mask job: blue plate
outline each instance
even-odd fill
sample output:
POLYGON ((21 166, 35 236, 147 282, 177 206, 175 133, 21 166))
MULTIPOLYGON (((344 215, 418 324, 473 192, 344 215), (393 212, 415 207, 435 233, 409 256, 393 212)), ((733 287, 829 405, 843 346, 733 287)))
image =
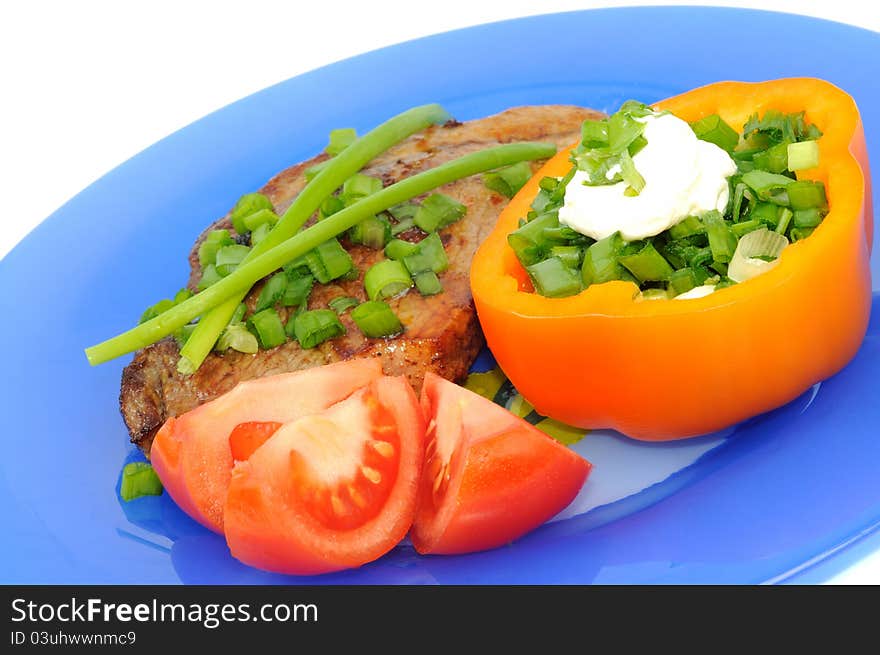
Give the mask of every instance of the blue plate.
MULTIPOLYGON (((297 77, 235 103, 164 139, 99 180, 46 220, 0 263, 0 290, 8 318, 0 326, 0 342, 6 344, 0 472, 0 583, 255 583, 266 582, 379 583, 739 583, 821 580, 880 543, 880 507, 877 370, 880 365, 880 325, 876 311, 861 351, 847 369, 787 406, 745 423, 732 432, 671 444, 641 444, 609 432, 589 434, 576 448, 595 463, 594 473, 575 503, 558 518, 508 547, 462 557, 419 557, 407 544, 362 569, 314 579, 285 578, 252 570, 231 559, 223 541, 184 516, 166 495, 124 503, 117 496, 121 465, 138 455, 131 447, 116 405, 122 360, 90 369, 82 349, 131 326, 145 307, 178 288, 187 276, 187 254, 196 235, 244 193, 259 187, 274 173, 321 150, 330 128, 353 125, 363 131, 411 105, 439 101, 462 120, 482 116, 519 104, 572 103, 610 110, 629 97, 649 102, 721 79, 759 80, 804 74, 829 79, 853 95, 861 109, 873 157, 880 153, 880 93, 866 64, 880 58, 879 34, 837 24, 783 14, 711 8, 639 8, 592 11, 528 18, 452 32, 376 51, 297 77), (345 103, 315 101, 335 89, 345 89, 345 103)), ((873 259, 874 280, 880 280, 877 257, 873 259)))

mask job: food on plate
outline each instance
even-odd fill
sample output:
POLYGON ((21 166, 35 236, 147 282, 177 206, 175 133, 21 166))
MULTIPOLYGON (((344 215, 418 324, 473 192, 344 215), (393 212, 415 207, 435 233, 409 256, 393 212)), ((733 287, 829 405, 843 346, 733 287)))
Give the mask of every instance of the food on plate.
POLYGON ((163 487, 159 478, 148 462, 129 462, 123 469, 120 484, 120 497, 127 502, 145 496, 153 496, 162 495, 163 487))
POLYGON ((242 382, 227 393, 178 416, 168 418, 153 441, 150 457, 155 470, 170 495, 185 512, 205 526, 217 532, 223 532, 223 510, 234 462, 260 445, 259 436, 269 437, 264 428, 251 426, 248 434, 238 428, 251 422, 282 424, 325 410, 382 376, 381 363, 375 359, 357 359, 324 366, 242 382))
POLYGON ((653 109, 629 102, 608 121, 585 121, 580 140, 549 161, 511 201, 473 259, 470 284, 487 343, 505 374, 540 413, 582 428, 613 428, 638 439, 665 440, 710 433, 784 404, 842 368, 855 355, 867 328, 871 288, 869 261, 872 232, 870 180, 862 125, 854 99, 828 82, 803 78, 754 83, 723 82, 703 87, 657 104, 653 109), (660 199, 651 212, 627 213, 646 198, 660 199), (616 211, 589 215, 595 196, 598 206, 616 211), (680 168, 664 171, 657 156, 680 168), (666 186, 658 190, 649 188, 654 179, 666 186), (690 123, 691 135, 680 123, 690 123))
POLYGON ((224 511, 225 534, 233 557, 264 570, 301 575, 323 573, 362 565, 381 556, 400 542, 412 523, 423 459, 425 426, 417 398, 405 377, 381 377, 325 410, 281 425, 263 444, 234 468, 224 511))
POLYGON ((581 488, 592 465, 526 421, 489 400, 428 371, 419 400, 405 376, 383 376, 378 360, 357 359, 239 383, 233 390, 177 418, 169 418, 153 440, 153 470, 180 508, 201 524, 224 534, 233 556, 247 564, 270 571, 300 575, 324 573, 365 564, 385 554, 410 532, 414 546, 421 553, 464 553, 490 548, 513 541, 546 521, 569 504, 581 488))
MULTIPOLYGON (((413 201, 397 202, 387 211, 375 211, 337 239, 328 239, 306 255, 278 261, 222 322, 223 331, 214 348, 192 373, 179 371, 181 350, 193 345, 193 334, 206 330, 219 308, 210 309, 198 323, 176 327, 176 338, 167 337, 139 350, 123 374, 119 405, 133 441, 148 453, 153 436, 167 417, 178 416, 231 389, 241 381, 353 358, 380 358, 387 374, 406 375, 417 390, 426 370, 452 380, 463 379, 483 343, 467 281, 470 261, 478 244, 492 228, 508 194, 524 182, 528 162, 492 166, 492 177, 456 179, 488 167, 485 161, 455 174, 455 180, 437 189, 432 186, 413 201)), ((367 205, 391 189, 466 158, 489 156, 493 146, 523 146, 517 157, 528 159, 549 151, 511 142, 539 140, 561 145, 573 141, 583 120, 600 116, 591 110, 560 106, 519 107, 485 119, 432 126, 377 155, 367 166, 318 199, 317 223, 267 252, 276 252, 316 228, 323 229, 347 212, 367 205)), ((149 309, 137 329, 88 351, 94 363, 127 351, 133 343, 148 343, 184 308, 222 287, 268 255, 251 256, 283 223, 293 200, 304 197, 308 177, 314 182, 361 142, 349 133, 335 133, 330 152, 295 166, 274 177, 259 193, 246 195, 229 215, 206 229, 189 255, 192 271, 186 291, 149 309)))
POLYGON ((570 504, 581 488, 590 471, 590 463, 529 423, 479 395, 429 372, 425 377, 421 398, 422 409, 428 421, 425 451, 425 465, 419 489, 419 501, 411 534, 413 545, 419 553, 454 554, 489 549, 512 541, 543 523, 570 504))

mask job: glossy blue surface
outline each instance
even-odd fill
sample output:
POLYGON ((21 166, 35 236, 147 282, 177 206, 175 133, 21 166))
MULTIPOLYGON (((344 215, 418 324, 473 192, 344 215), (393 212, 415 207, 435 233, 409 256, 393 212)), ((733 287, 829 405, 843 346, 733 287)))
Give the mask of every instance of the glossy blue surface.
MULTIPOLYGON (((0 292, 8 317, 0 326, 0 339, 6 346, 0 468, 0 583, 239 583, 282 582, 357 583, 740 583, 820 580, 877 544, 880 521, 878 367, 880 363, 880 327, 877 295, 869 334, 855 360, 838 375, 786 407, 747 422, 731 433, 671 444, 641 444, 611 433, 591 433, 577 448, 597 466, 582 494, 561 517, 508 547, 463 557, 418 557, 406 544, 363 569, 314 579, 283 578, 249 569, 230 558, 222 539, 192 522, 165 496, 124 503, 117 496, 121 465, 135 457, 116 407, 120 373, 128 358, 91 369, 81 349, 132 326, 143 308, 179 288, 188 274, 186 257, 195 236, 245 192, 258 188, 275 172, 322 149, 329 129, 351 125, 363 130, 412 105, 440 101, 461 120, 481 116, 518 104, 574 103, 610 110, 629 97, 649 102, 721 79, 758 80, 805 74, 829 79, 853 95, 861 108, 872 157, 880 154, 880 93, 866 64, 880 57, 880 35, 838 24, 780 14, 709 8, 642 8, 594 11, 529 18, 453 32, 380 50, 292 79, 225 108, 163 140, 97 181, 49 218, 0 263, 0 292), (343 87, 346 103, 314 102, 343 87), (620 48, 619 36, 636 27, 639 35, 620 48), (782 56, 767 57, 767 42, 782 56)), ((877 256, 872 261, 875 284, 879 281, 877 256)))

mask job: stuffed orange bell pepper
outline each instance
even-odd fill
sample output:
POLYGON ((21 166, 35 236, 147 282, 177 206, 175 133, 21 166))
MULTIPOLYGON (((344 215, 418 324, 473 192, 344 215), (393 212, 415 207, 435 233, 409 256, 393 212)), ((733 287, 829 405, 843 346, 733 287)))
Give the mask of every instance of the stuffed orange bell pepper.
MULTIPOLYGON (((654 111, 665 110, 689 123, 719 116, 728 126, 740 126, 769 111, 803 115, 806 122, 818 128, 818 165, 797 172, 797 179, 824 183, 824 219, 783 248, 773 266, 743 282, 720 285, 710 294, 655 300, 627 270, 622 279, 590 284, 564 297, 547 297, 534 291, 533 279, 507 240, 521 225, 545 177, 560 178, 572 169, 571 149, 564 150, 546 164, 512 200, 472 261, 471 284, 479 318, 491 351, 516 388, 543 414, 581 428, 612 428, 637 439, 666 440, 706 434, 783 405, 843 368, 856 353, 866 332, 870 308, 871 285, 869 264, 873 218, 866 146, 859 112, 852 98, 832 84, 818 79, 800 78, 754 83, 726 82, 709 85, 656 104, 654 111)), ((790 221, 792 211, 771 205, 776 221, 790 221)), ((740 233, 761 224, 743 217, 740 233)), ((756 208, 762 205, 752 189, 744 188, 756 208)), ((784 232, 784 227, 770 223, 769 232, 784 232)), ((716 270, 727 274, 727 263, 715 264, 716 270)))

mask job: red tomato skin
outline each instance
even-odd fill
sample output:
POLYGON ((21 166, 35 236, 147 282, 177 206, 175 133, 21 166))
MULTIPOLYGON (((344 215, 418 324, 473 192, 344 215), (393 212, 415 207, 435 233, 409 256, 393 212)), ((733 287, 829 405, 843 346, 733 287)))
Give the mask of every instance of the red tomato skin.
POLYGON ((181 469, 180 456, 181 447, 180 434, 175 427, 176 419, 172 417, 165 421, 154 439, 150 453, 150 458, 153 468, 163 485, 164 489, 174 500, 181 510, 205 527, 214 530, 214 525, 203 515, 185 482, 185 477, 181 469))
POLYGON ((460 554, 490 549, 511 542, 547 521, 571 503, 585 482, 591 469, 590 463, 525 421, 476 394, 429 373, 422 390, 421 407, 430 421, 453 402, 464 408, 461 420, 461 440, 449 466, 451 478, 438 508, 431 497, 432 485, 428 468, 420 490, 419 506, 410 536, 416 550, 423 554, 460 554))
POLYGON ((582 487, 591 469, 591 464, 560 444, 549 451, 541 440, 552 439, 534 429, 528 430, 515 430, 492 437, 469 447, 464 465, 458 493, 456 512, 436 544, 429 545, 414 536, 413 542, 417 551, 424 554, 460 554, 490 549, 509 543, 544 523, 570 504, 582 487), (542 452, 536 457, 536 446, 542 452))
POLYGON ((359 527, 344 531, 332 530, 306 518, 291 505, 281 502, 286 484, 281 478, 280 458, 269 449, 256 451, 250 459, 235 466, 225 508, 225 522, 227 543, 233 556, 244 563, 264 570, 291 575, 313 575, 357 567, 381 557, 401 541, 412 524, 424 454, 424 436, 425 424, 418 401, 411 387, 404 377, 381 377, 369 385, 383 406, 393 413, 398 429, 400 449, 400 462, 395 483, 384 505, 377 515, 359 527))
POLYGON ((382 375, 381 363, 374 359, 356 359, 309 369, 246 381, 239 384, 229 392, 182 415, 167 420, 155 437, 151 448, 150 459, 164 487, 179 506, 192 518, 213 531, 223 534, 223 508, 234 462, 228 438, 236 426, 245 421, 275 421, 283 423, 304 415, 320 411, 343 399, 382 375), (278 388, 285 388, 284 393, 278 394, 278 388))

